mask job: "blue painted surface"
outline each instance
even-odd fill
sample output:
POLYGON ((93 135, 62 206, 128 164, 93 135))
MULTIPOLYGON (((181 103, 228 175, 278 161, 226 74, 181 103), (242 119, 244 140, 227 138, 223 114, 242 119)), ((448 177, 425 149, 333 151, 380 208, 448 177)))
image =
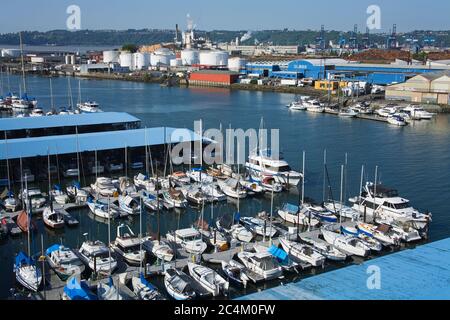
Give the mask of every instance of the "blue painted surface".
POLYGON ((0 131, 7 130, 39 129, 46 128, 51 128, 71 126, 76 126, 93 125, 115 123, 120 123, 139 122, 141 120, 127 113, 121 112, 101 112, 99 113, 64 115, 57 115, 41 117, 5 118, 0 118, 0 131))
POLYGON ((160 145, 166 143, 177 143, 183 141, 198 141, 199 136, 192 131, 187 129, 178 130, 174 128, 168 128, 161 127, 154 128, 131 130, 113 131, 72 135, 53 136, 5 140, 0 141, 0 160, 32 157, 41 156, 60 154, 70 154, 79 152, 119 149, 126 147, 142 147, 146 145, 160 145))
POLYGON ((450 299, 450 238, 442 240, 367 261, 360 265, 354 265, 315 276, 294 283, 238 298, 242 300, 298 300, 309 299, 320 300, 324 299, 329 300, 404 300, 415 299, 419 300, 438 299, 450 299), (369 289, 367 285, 368 279, 373 276, 371 268, 380 270, 380 289, 369 289))

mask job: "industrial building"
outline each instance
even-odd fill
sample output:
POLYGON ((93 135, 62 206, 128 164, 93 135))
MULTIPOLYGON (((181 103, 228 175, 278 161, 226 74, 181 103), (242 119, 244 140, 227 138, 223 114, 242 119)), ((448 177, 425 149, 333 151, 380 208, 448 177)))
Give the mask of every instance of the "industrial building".
POLYGON ((417 103, 421 103, 442 104, 446 105, 450 104, 450 71, 445 71, 447 72, 427 73, 415 76, 403 83, 393 85, 386 87, 386 99, 393 100, 399 100, 417 103))
POLYGON ((223 44, 219 44, 218 47, 223 50, 228 52, 231 54, 235 54, 247 56, 273 55, 298 55, 301 51, 299 46, 282 46, 266 45, 268 46, 262 45, 241 45, 229 44, 225 43, 223 44))
POLYGON ((239 78, 239 72, 216 70, 199 70, 201 71, 191 72, 189 79, 189 84, 204 86, 216 86, 220 87, 225 86, 229 86, 232 84, 237 82, 239 78))

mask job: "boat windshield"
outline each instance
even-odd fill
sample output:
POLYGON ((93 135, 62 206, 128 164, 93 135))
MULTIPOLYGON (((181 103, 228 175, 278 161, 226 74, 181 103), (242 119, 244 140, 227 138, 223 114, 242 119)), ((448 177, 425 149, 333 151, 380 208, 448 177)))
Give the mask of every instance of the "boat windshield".
POLYGON ((410 206, 409 202, 403 202, 405 203, 401 203, 395 204, 393 205, 395 209, 406 209, 410 207, 410 206))

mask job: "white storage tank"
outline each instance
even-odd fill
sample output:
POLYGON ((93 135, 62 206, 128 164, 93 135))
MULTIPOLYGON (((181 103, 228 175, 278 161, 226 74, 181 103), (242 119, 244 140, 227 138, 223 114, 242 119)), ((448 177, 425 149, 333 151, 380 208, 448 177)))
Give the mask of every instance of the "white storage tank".
POLYGON ((158 49, 151 55, 150 60, 151 65, 156 67, 157 66, 169 66, 172 59, 176 59, 176 57, 175 53, 170 50, 166 48, 162 48, 158 49))
POLYGON ((200 63, 201 65, 210 66, 227 66, 228 64, 228 53, 224 51, 213 50, 211 51, 201 51, 200 54, 200 63))
POLYGON ((133 64, 132 69, 135 70, 142 70, 150 65, 150 55, 147 53, 134 53, 133 58, 133 64))
POLYGON ((228 68, 230 71, 234 71, 238 72, 243 69, 245 69, 247 62, 247 60, 242 58, 236 57, 234 58, 230 58, 228 61, 228 68))
POLYGON ((103 54, 103 62, 106 63, 119 63, 120 52, 118 51, 104 51, 103 54))
POLYGON ((200 63, 199 56, 199 51, 191 49, 186 49, 182 51, 181 52, 181 56, 182 64, 185 65, 189 66, 198 64, 200 63))
POLYGON ((71 55, 70 58, 70 63, 71 65, 75 65, 76 63, 76 56, 75 55, 71 55))
POLYGON ((171 59, 170 62, 170 67, 178 67, 182 66, 182 59, 178 58, 176 59, 171 59))
POLYGON ((125 68, 127 67, 131 69, 132 69, 133 65, 133 54, 132 54, 128 52, 124 52, 120 54, 119 58, 120 66, 125 68))
POLYGON ((71 56, 67 55, 65 57, 65 63, 66 65, 70 65, 70 57, 71 56))

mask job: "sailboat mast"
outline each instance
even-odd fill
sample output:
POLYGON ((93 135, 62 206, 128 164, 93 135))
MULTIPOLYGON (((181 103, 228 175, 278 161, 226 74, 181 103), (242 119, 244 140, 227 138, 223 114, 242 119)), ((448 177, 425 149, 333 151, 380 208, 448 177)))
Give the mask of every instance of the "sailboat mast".
POLYGON ((23 50, 23 48, 22 34, 20 31, 19 34, 20 44, 21 56, 21 60, 22 74, 23 88, 25 94, 27 90, 26 86, 25 73, 24 55, 23 50))
POLYGON ((50 163, 50 158, 49 149, 47 149, 47 154, 48 170, 48 186, 49 194, 50 196, 51 186, 51 180, 50 163))
POLYGON ((77 159, 78 175, 78 180, 81 184, 81 177, 80 164, 79 147, 79 140, 78 131, 78 127, 76 127, 76 138, 77 142, 76 146, 77 152, 77 159))
POLYGON ((54 110, 54 102, 53 95, 52 80, 53 79, 49 78, 50 86, 50 93, 51 105, 51 109, 54 110))
POLYGON ((112 265, 111 256, 111 249, 110 247, 111 243, 111 239, 110 222, 111 217, 110 204, 110 198, 108 195, 108 244, 109 262, 109 274, 111 277, 112 270, 111 270, 112 265))
POLYGON ((9 164, 8 147, 8 143, 6 130, 4 133, 5 143, 5 150, 6 156, 7 170, 8 188, 9 191, 11 191, 10 171, 9 164))
POLYGON ((304 205, 305 189, 305 175, 306 177, 305 168, 306 154, 304 150, 303 152, 303 157, 302 166, 303 172, 302 187, 301 202, 302 206, 304 205))
POLYGON ((325 202, 326 184, 326 174, 327 156, 327 151, 325 148, 324 152, 323 165, 323 202, 325 202))
POLYGON ((340 204, 339 221, 339 222, 342 227, 342 213, 343 201, 343 197, 344 179, 344 165, 341 165, 341 181, 340 200, 340 204))
POLYGON ((140 197, 140 216, 139 227, 140 229, 139 234, 140 252, 140 268, 139 272, 141 275, 142 271, 142 265, 143 261, 142 252, 142 205, 143 205, 142 201, 142 197, 140 197))
POLYGON ((147 135, 147 131, 146 127, 144 132, 145 144, 145 161, 146 175, 148 178, 149 174, 149 169, 148 152, 148 146, 147 135))
POLYGON ((30 214, 31 201, 29 201, 28 186, 27 179, 28 181, 28 176, 29 175, 25 174, 25 179, 26 199, 26 207, 25 205, 27 216, 28 229, 27 236, 27 246, 28 256, 31 257, 31 246, 30 242, 31 226, 31 218, 29 212, 30 214))
POLYGON ((362 200, 361 196, 363 188, 363 183, 364 169, 364 165, 362 165, 361 172, 360 185, 359 194, 359 198, 358 196, 359 200, 358 202, 359 206, 358 209, 361 213, 361 204, 362 200))
POLYGON ((97 149, 95 149, 95 156, 94 154, 95 160, 95 165, 94 163, 95 173, 96 180, 97 182, 98 174, 98 164, 97 149))

